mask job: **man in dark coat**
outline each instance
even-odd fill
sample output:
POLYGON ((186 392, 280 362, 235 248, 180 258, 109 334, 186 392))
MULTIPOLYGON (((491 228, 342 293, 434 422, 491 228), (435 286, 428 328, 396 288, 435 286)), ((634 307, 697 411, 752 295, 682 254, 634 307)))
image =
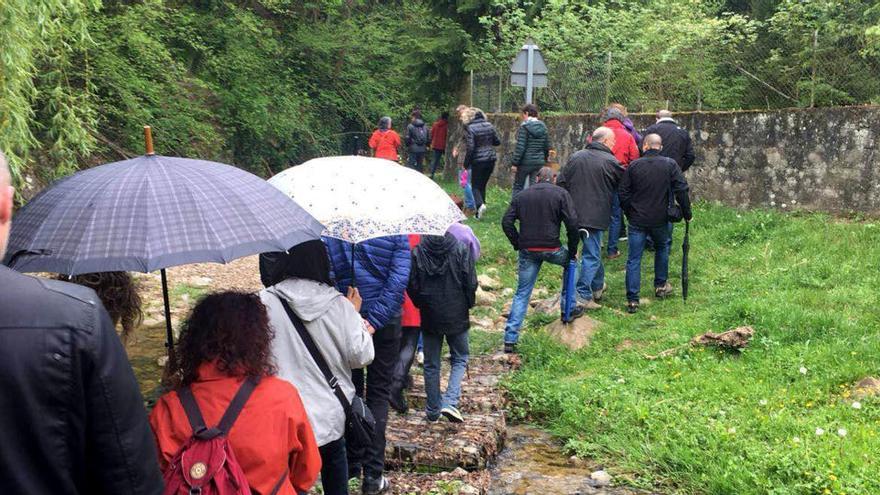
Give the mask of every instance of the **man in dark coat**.
POLYGON ((526 104, 522 110, 522 117, 523 121, 517 131, 517 143, 513 154, 511 171, 514 173, 513 196, 528 186, 526 182, 533 183, 536 175, 541 168, 546 165, 549 154, 550 144, 548 132, 545 124, 538 119, 538 107, 533 104, 526 104))
POLYGON ((644 156, 631 163, 624 175, 619 187, 621 205, 630 223, 628 259, 626 265, 626 290, 628 312, 634 313, 638 310, 641 275, 641 259, 647 239, 652 239, 655 247, 654 279, 655 297, 662 298, 670 295, 673 289, 667 280, 670 248, 671 224, 668 218, 668 209, 674 199, 679 204, 684 218, 689 221, 692 216, 687 183, 675 160, 661 155, 662 140, 658 134, 648 134, 643 141, 644 156))
POLYGON ((656 123, 648 127, 645 132, 647 134, 655 134, 659 135, 663 144, 659 155, 673 159, 678 165, 682 172, 688 170, 695 160, 695 155, 691 138, 688 132, 679 126, 673 118, 673 114, 667 110, 660 110, 657 114, 657 119, 656 123))
POLYGON ((554 184, 555 174, 552 169, 543 166, 536 178, 536 184, 514 197, 502 221, 502 227, 512 246, 518 253, 518 282, 506 326, 504 340, 504 349, 506 353, 515 353, 519 332, 527 311, 532 291, 544 262, 565 266, 572 257, 576 256, 579 239, 577 217, 570 194, 564 189, 554 184), (560 224, 565 224, 569 247, 562 246, 560 242, 560 224), (519 221, 520 228, 517 232, 515 221, 519 221))
POLYGON ((420 309, 424 351, 424 376, 426 395, 426 417, 429 422, 436 422, 442 414, 451 422, 461 423, 464 419, 457 408, 461 391, 460 385, 466 371, 469 357, 468 334, 470 323, 469 310, 474 306, 477 283, 475 263, 467 247, 448 232, 445 236, 423 236, 422 241, 412 252, 412 268, 407 291, 416 307, 420 309), (447 387, 441 398, 440 385, 440 370, 444 338, 449 348, 451 368, 447 387))
POLYGON ((610 223, 612 198, 624 171, 612 152, 615 142, 615 133, 611 128, 600 127, 593 132, 591 141, 585 150, 578 151, 570 157, 557 182, 571 194, 577 214, 579 227, 587 231, 588 235, 584 240, 579 277, 577 282, 578 302, 588 309, 597 309, 601 307, 598 303, 607 287, 604 280, 604 269, 601 258, 601 240, 604 231, 608 229, 610 223))
POLYGON ((423 163, 430 140, 430 133, 422 118, 420 110, 414 110, 411 115, 411 120, 406 129, 404 140, 408 153, 407 165, 417 171, 423 172, 423 163))
MULTIPOLYGON (((0 430, 0 485, 3 493, 76 495, 121 493, 151 495, 161 493, 163 488, 154 442, 136 379, 110 317, 94 291, 79 285, 25 276, 0 265, 0 430)), ((11 224, 13 191, 4 155, 0 154, 0 260, 4 254, 11 224)))

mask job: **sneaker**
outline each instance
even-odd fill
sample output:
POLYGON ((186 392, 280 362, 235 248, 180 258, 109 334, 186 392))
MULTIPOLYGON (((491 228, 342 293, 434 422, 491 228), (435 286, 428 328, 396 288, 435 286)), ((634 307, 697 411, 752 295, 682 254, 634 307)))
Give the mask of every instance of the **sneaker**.
POLYGON ((475 217, 478 219, 482 219, 482 218, 485 214, 485 212, 487 208, 486 204, 482 204, 479 208, 476 213, 475 217))
POLYGON ((626 234, 622 234, 619 238, 618 241, 620 242, 629 240, 626 234))
POLYGON ((512 354, 517 352, 515 343, 504 343, 504 353, 508 354, 512 354))
POLYGON ((594 301, 593 300, 589 300, 584 303, 580 306, 585 310, 588 311, 597 310, 602 308, 602 306, 598 304, 594 301))
POLYGON ((391 407, 398 413, 402 415, 406 414, 408 410, 408 405, 406 400, 402 389, 398 390, 393 390, 390 396, 389 401, 391 407))
POLYGON ((621 255, 622 254, 618 251, 607 255, 607 259, 611 260, 619 258, 621 255))
POLYGON ((627 303, 627 313, 631 314, 635 314, 638 311, 639 307, 639 303, 635 301, 631 301, 627 303))
POLYGON ((423 366, 424 364, 424 353, 423 351, 419 351, 417 354, 417 362, 419 366, 423 366))
POLYGON ((462 416, 460 412, 456 407, 452 406, 446 406, 441 409, 441 415, 447 418, 450 422, 457 423, 461 423, 464 421, 462 416))
POLYGON ((600 301, 608 287, 607 283, 603 283, 603 287, 602 288, 597 290, 593 290, 593 301, 600 301))
POLYGON ((655 296, 660 299, 665 298, 673 294, 673 287, 667 281, 663 286, 659 287, 655 287, 655 296))
POLYGON ((440 417, 439 415, 435 417, 427 416, 426 414, 425 418, 426 422, 430 424, 438 423, 440 419, 440 417))
POLYGON ((570 317, 570 321, 572 321, 584 315, 585 314, 585 310, 584 306, 576 306, 571 312, 570 317))
POLYGON ((378 479, 365 476, 363 481, 362 490, 362 495, 376 495, 390 491, 390 484, 386 477, 380 476, 378 479))

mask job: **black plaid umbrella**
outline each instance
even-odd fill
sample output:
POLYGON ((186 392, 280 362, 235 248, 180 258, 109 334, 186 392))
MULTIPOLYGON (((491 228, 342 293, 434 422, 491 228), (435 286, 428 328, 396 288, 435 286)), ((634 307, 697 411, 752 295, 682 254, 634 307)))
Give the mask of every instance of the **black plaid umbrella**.
MULTIPOLYGON (((164 267, 201 262, 228 262, 237 258, 266 251, 282 251, 307 240, 318 239, 324 227, 294 201, 259 177, 232 166, 207 161, 151 155, 147 155, 85 170, 59 181, 42 192, 17 212, 12 227, 6 264, 21 272, 51 272, 69 275, 95 272, 120 271, 161 272, 168 319, 167 285, 164 267)), ((169 345, 172 340, 168 321, 169 345)))

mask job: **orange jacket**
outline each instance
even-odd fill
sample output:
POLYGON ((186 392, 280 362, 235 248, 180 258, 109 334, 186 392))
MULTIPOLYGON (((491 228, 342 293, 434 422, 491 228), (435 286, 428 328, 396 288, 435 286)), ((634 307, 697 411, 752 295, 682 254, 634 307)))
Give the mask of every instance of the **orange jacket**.
POLYGON ((384 131, 377 129, 371 136, 368 143, 370 148, 374 150, 374 156, 378 158, 382 158, 394 161, 399 161, 398 149, 401 145, 401 139, 397 132, 391 129, 384 131))
POLYGON ((611 128, 615 136, 615 145, 612 151, 622 167, 626 168, 631 161, 638 159, 640 155, 636 141, 620 121, 616 119, 609 119, 602 126, 611 128))
MULTIPOLYGON (((274 377, 264 377, 252 394, 230 431, 228 439, 252 489, 260 493, 270 493, 285 470, 289 469, 289 482, 282 485, 278 495, 294 495, 299 492, 308 492, 315 482, 321 467, 320 454, 298 392, 290 383, 274 377)), ((150 421, 158 448, 160 466, 164 472, 179 449, 192 435, 192 429, 176 392, 172 391, 162 396, 150 414, 150 421)), ((209 427, 217 425, 243 380, 239 377, 231 377, 220 372, 213 363, 205 363, 198 369, 199 379, 190 386, 206 423, 209 427)))

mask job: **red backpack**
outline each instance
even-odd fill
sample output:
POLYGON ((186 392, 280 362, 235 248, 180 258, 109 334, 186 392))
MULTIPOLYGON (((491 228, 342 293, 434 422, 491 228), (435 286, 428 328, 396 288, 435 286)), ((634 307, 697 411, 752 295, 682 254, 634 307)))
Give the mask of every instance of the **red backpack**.
MULTIPOLYGON (((186 387, 178 391, 178 396, 187 416, 194 434, 176 453, 164 475, 165 486, 164 495, 251 495, 252 493, 244 473, 236 458, 227 438, 229 432, 259 380, 248 377, 241 385, 217 426, 211 428, 207 428, 200 410, 190 388, 186 387)), ((289 474, 286 470, 275 486, 270 495, 276 495, 289 474)))

